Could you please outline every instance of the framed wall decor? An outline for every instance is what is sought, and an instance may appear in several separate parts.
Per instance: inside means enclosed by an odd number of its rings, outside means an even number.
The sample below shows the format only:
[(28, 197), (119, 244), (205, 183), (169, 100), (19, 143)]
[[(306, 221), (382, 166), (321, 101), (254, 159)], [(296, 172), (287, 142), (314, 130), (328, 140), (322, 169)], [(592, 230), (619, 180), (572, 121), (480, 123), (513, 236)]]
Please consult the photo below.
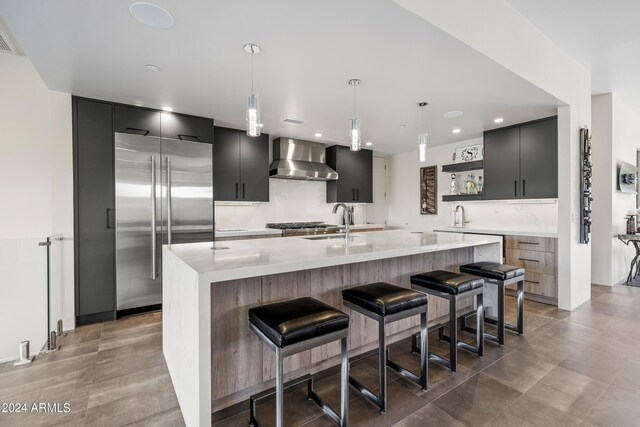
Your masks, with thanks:
[(420, 167), (420, 214), (425, 215), (437, 215), (437, 166)]
[(484, 148), (483, 144), (478, 144), (472, 146), (464, 147), (455, 149), (453, 156), (453, 161), (457, 163), (458, 162), (468, 162), (475, 161), (483, 159), (484, 152)]

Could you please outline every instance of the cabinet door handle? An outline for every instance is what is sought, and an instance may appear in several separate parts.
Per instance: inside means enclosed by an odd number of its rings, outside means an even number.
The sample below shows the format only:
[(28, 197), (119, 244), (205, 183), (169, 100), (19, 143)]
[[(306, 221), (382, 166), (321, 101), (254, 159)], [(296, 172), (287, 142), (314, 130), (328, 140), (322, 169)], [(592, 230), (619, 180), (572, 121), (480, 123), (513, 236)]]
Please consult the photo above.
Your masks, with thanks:
[(538, 281), (524, 280), (524, 282), (535, 284), (539, 284), (539, 282)]
[(126, 127), (124, 131), (121, 132), (126, 133), (139, 135), (146, 136), (148, 135), (150, 131), (148, 130), (136, 128), (128, 127)]
[(352, 201), (355, 201), (356, 199), (355, 193), (355, 189), (352, 189)]
[(107, 208), (106, 211), (106, 228), (108, 229), (112, 229), (114, 228), (112, 224), (113, 224), (112, 217), (113, 209), (109, 208)]
[(538, 263), (540, 262), (539, 260), (531, 259), (522, 258), (518, 258), (519, 260), (524, 261), (534, 262)]
[(245, 195), (245, 183), (242, 183), (242, 197), (244, 200), (246, 196)]
[(518, 244), (522, 244), (535, 245), (539, 245), (539, 242), (529, 242), (521, 241), (517, 241)]
[(235, 183), (235, 198), (238, 199), (239, 193), (238, 187), (238, 183)]
[(523, 178), (522, 185), (522, 196), (525, 197), (526, 195), (525, 186), (526, 182)]
[(356, 201), (359, 201), (359, 189), (356, 189)]
[(199, 136), (188, 135), (182, 134), (178, 134), (178, 136), (180, 140), (195, 141), (200, 141), (198, 137)]
[(517, 180), (515, 180), (514, 183), (514, 197), (517, 197)]

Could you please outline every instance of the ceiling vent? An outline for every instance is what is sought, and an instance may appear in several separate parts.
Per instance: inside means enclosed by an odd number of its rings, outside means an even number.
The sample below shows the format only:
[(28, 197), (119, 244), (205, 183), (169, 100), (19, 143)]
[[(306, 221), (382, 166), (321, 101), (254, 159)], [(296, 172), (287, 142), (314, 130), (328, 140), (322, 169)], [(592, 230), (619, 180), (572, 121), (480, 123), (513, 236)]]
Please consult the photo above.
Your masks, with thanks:
[(0, 15), (0, 53), (8, 53), (18, 55), (24, 55), (24, 53), (19, 46), (10, 31), (4, 19)]
[(290, 124), (294, 124), (299, 125), (303, 124), (305, 122), (303, 120), (295, 119), (296, 118), (287, 117), (282, 120), (282, 122)]

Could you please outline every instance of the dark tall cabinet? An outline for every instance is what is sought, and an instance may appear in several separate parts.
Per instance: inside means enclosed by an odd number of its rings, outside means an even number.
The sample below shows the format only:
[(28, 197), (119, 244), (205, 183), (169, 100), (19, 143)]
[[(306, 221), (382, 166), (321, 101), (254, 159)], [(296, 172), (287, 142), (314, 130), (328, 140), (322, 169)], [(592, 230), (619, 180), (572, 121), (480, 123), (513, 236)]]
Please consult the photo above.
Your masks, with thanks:
[(333, 203), (339, 202), (346, 203), (373, 203), (373, 156), (371, 150), (351, 151), (348, 147), (335, 145), (327, 148), (326, 153), (327, 165), (335, 170), (338, 174), (337, 180), (327, 182), (327, 203)]
[(113, 130), (114, 126), (114, 106), (110, 103), (83, 99), (74, 97), (72, 102), (73, 122), (75, 205), (75, 296), (76, 322), (80, 324), (111, 319), (115, 318), (115, 215)]
[(531, 199), (538, 198), (557, 198), (557, 117), (549, 118), (485, 132), (484, 137), (484, 184), (485, 200)]
[(262, 134), (258, 137), (249, 137), (244, 130), (240, 130), (220, 127), (215, 127), (214, 132), (215, 136), (214, 153), (214, 200), (219, 201), (269, 201), (269, 176), (268, 172), (269, 162), (269, 134)]
[(77, 325), (113, 319), (116, 317), (116, 276), (115, 213), (114, 132), (213, 143), (213, 120), (205, 118), (160, 111), (73, 96), (72, 101), (73, 127), (75, 264), (75, 312)]

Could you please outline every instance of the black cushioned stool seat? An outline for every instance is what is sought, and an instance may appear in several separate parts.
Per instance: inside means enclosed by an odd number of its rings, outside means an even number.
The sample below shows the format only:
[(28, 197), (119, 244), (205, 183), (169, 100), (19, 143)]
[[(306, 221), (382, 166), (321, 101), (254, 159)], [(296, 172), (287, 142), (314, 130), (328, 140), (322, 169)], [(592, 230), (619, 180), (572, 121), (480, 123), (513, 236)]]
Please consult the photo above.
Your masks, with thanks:
[(377, 314), (383, 316), (392, 314), (416, 307), (422, 306), (428, 304), (428, 297), (424, 294), (410, 289), (397, 286), (382, 282), (379, 282), (342, 290), (343, 299)]
[(411, 284), (452, 295), (456, 295), (483, 287), (484, 281), (476, 277), (442, 270), (435, 270), (428, 272), (422, 273), (411, 276)]
[(524, 268), (521, 267), (502, 264), (495, 262), (477, 262), (475, 263), (467, 264), (460, 267), (460, 271), (463, 273), (474, 274), (482, 277), (500, 280), (506, 280), (514, 278), (518, 276), (524, 276), (525, 272)]
[[(256, 418), (256, 409), (258, 402), (274, 394), (276, 395), (276, 427), (284, 427), (284, 390), (306, 382), (308, 399), (313, 401), (339, 426), (346, 427), (348, 422), (348, 398), (349, 370), (348, 349), (349, 316), (338, 309), (310, 297), (305, 297), (281, 302), (264, 305), (248, 309), (249, 328), (275, 353), (275, 388), (257, 394), (250, 397), (249, 425), (259, 427), (260, 423)], [(334, 341), (341, 341), (341, 410), (339, 415), (315, 393), (313, 385), (313, 377), (307, 374), (284, 385), (284, 358)]]
[[(489, 284), (498, 287), (498, 291), (497, 295), (498, 299), (497, 303), (498, 319), (485, 317), (486, 322), (497, 326), (497, 335), (485, 333), (485, 338), (504, 346), (505, 334), (505, 329), (515, 332), (523, 336), (524, 328), (524, 287), (525, 269), (521, 267), (497, 263), (498, 262), (477, 262), (460, 266), (460, 271), (466, 273), (481, 277), (485, 280), (485, 284)], [(517, 320), (516, 325), (509, 324), (505, 322), (505, 286), (517, 284)], [(476, 329), (466, 326), (466, 315), (461, 318), (461, 330), (474, 333)]]
[(322, 335), (348, 328), (349, 324), (349, 316), (341, 311), (316, 299), (307, 297), (255, 307), (249, 310), (249, 319), (256, 326), (278, 347), (284, 347)]
[[(484, 350), (484, 318), (483, 295), (484, 279), (474, 276), (442, 270), (436, 270), (412, 275), (410, 279), (412, 289), (437, 297), (447, 299), (449, 303), (449, 336), (444, 335), (444, 324), (438, 328), (439, 340), (449, 342), (449, 360), (432, 353), (428, 353), (429, 361), (448, 368), (455, 373), (457, 369), (457, 348), (461, 348), (474, 353), (481, 357)], [(476, 300), (477, 330), (475, 347), (457, 339), (457, 301), (475, 296)], [(413, 334), (412, 339), (412, 352), (422, 354), (417, 345), (417, 334)]]
[[(387, 405), (387, 368), (391, 368), (404, 377), (419, 385), (423, 390), (427, 390), (428, 383), (427, 350), (427, 332), (428, 296), (420, 292), (383, 282), (379, 282), (342, 290), (344, 305), (378, 322), (379, 336), (378, 362), (379, 366), (379, 391), (377, 395), (353, 377), (349, 375), (349, 383), (365, 397), (377, 405), (381, 413), (386, 413)], [(421, 319), (420, 335), (422, 339), (421, 344), (421, 360), (419, 376), (402, 367), (388, 357), (385, 329), (386, 324), (417, 315), (420, 315)]]

